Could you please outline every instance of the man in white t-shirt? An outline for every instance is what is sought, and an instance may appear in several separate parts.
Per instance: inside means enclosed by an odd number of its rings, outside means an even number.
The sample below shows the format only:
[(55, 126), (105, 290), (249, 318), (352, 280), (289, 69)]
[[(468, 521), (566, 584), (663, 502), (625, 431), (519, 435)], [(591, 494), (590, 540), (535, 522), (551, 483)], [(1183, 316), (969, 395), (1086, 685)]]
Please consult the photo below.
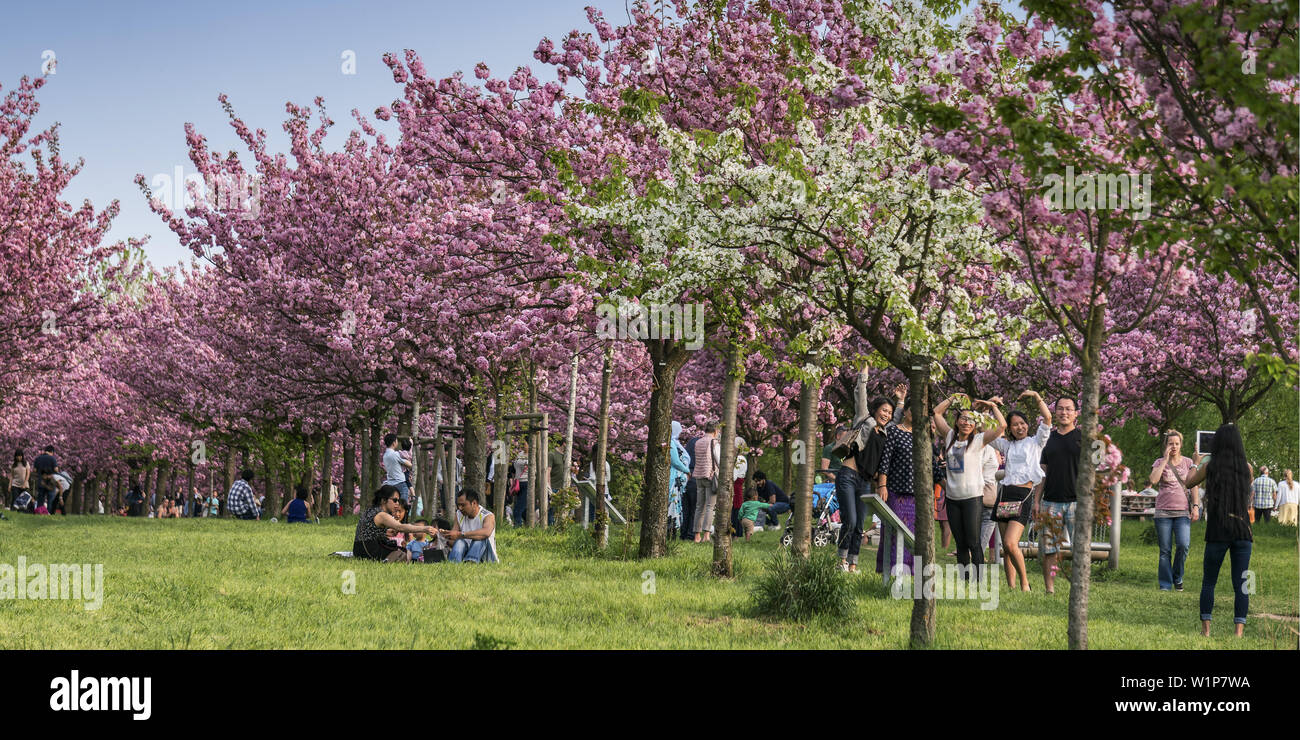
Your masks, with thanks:
[(468, 562), (472, 563), (499, 562), (495, 540), (495, 518), (492, 512), (480, 505), (478, 492), (468, 489), (459, 493), (456, 500), (455, 522), (451, 530), (438, 532), (452, 544), (448, 558), (448, 562)]

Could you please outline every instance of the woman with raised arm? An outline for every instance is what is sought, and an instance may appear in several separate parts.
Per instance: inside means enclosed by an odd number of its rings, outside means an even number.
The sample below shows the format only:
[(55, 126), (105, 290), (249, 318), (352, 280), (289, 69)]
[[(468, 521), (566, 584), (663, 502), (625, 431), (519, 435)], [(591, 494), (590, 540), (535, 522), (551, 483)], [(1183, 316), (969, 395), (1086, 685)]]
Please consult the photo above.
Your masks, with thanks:
[[(968, 397), (959, 393), (943, 401), (934, 409), (934, 419), (937, 431), (945, 438), (945, 455), (948, 463), (947, 474), (947, 511), (956, 544), (958, 562), (963, 566), (984, 564), (983, 549), (979, 540), (983, 508), (984, 480), (982, 458), (984, 447), (992, 444), (1005, 430), (1006, 422), (999, 407), (1002, 401), (999, 397), (971, 402), (971, 411), (959, 412), (954, 428), (948, 425), (945, 414), (954, 400)], [(977, 427), (973, 412), (985, 407), (993, 414), (995, 422), (989, 429), (982, 431)]]
[(884, 489), (875, 485), (887, 437), (888, 426), (893, 419), (894, 405), (888, 398), (880, 397), (870, 402), (867, 409), (875, 423), (868, 429), (866, 425), (854, 426), (861, 431), (849, 445), (835, 480), (835, 490), (841, 521), (838, 549), (842, 570), (852, 573), (858, 572), (857, 563), (866, 522), (869, 516), (867, 505), (862, 496), (872, 492), (884, 494)]
[(395, 515), (401, 504), (401, 497), (398, 489), (392, 485), (385, 484), (376, 491), (371, 507), (362, 512), (355, 534), (353, 552), (354, 557), (391, 562), (409, 561), (408, 551), (398, 547), (388, 537), (385, 531), (390, 529), (405, 533), (422, 533), (430, 535), (436, 534), (436, 528), (427, 525), (405, 524), (398, 520)]
[(1190, 523), (1199, 519), (1200, 509), (1199, 488), (1188, 489), (1180, 482), (1189, 476), (1194, 465), (1200, 462), (1199, 453), (1195, 453), (1195, 459), (1188, 459), (1181, 454), (1183, 436), (1173, 429), (1166, 431), (1164, 455), (1154, 462), (1149, 478), (1150, 485), (1158, 489), (1154, 518), (1159, 550), (1157, 580), (1161, 591), (1183, 590), (1184, 563), (1190, 547)]
[(1035, 491), (1041, 488), (1043, 477), (1040, 461), (1041, 451), (1051, 432), (1052, 417), (1048, 406), (1038, 393), (1027, 389), (1019, 398), (1036, 401), (1039, 420), (1037, 431), (1033, 436), (1029, 435), (1029, 420), (1025, 413), (1015, 410), (1008, 415), (1007, 436), (994, 440), (993, 446), (1006, 457), (1005, 468), (1001, 473), (1001, 486), (993, 517), (999, 528), (1005, 554), (1004, 568), (1008, 586), (1028, 592), (1030, 588), (1023, 554), (1019, 547), (1019, 538), (1028, 524), (1030, 507)]

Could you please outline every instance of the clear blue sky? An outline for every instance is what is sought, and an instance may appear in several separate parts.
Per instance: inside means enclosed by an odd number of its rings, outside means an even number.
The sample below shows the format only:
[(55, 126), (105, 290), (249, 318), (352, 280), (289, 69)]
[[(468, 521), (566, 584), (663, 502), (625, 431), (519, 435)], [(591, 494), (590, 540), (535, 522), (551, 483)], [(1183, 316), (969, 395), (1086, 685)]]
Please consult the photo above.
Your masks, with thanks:
[[(39, 94), (38, 128), (59, 122), (64, 156), (85, 158), (85, 167), (64, 195), (75, 205), (88, 198), (100, 210), (115, 198), (122, 206), (109, 237), (114, 240), (150, 235), (145, 254), (158, 266), (171, 265), (190, 257), (151, 210), (133, 181), (137, 172), (149, 180), (183, 165), (186, 175), (195, 172), (187, 156), (183, 125), (192, 121), (216, 151), (245, 150), (232, 134), (216, 96), (227, 92), (239, 115), (254, 128), (265, 128), (276, 151), (288, 148), (281, 126), (285, 101), (308, 105), (320, 94), (337, 126), (326, 144), (339, 145), (354, 124), (349, 112), (355, 107), (367, 115), (402, 94), (380, 57), (387, 51), (417, 50), (431, 74), (442, 76), (459, 69), (469, 73), (480, 60), (502, 75), (525, 63), (540, 71), (530, 54), (543, 35), (556, 39), (574, 27), (586, 30), (585, 5), (604, 8), (611, 23), (625, 21), (624, 3), (599, 0), (476, 0), (472, 2), (392, 0), (387, 2), (225, 1), (217, 3), (114, 1), (9, 3), (0, 32), (0, 85), (10, 91), (23, 75), (39, 76), (45, 50), (54, 51), (58, 67)], [(356, 52), (356, 75), (343, 75), (341, 68), (344, 49)]]

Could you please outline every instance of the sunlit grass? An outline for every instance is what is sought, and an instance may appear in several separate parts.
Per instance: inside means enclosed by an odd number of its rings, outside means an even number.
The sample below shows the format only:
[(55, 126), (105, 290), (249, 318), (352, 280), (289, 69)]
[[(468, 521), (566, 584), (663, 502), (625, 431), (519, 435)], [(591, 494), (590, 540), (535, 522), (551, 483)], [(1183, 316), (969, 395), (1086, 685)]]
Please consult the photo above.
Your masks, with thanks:
[[(576, 556), (568, 536), (506, 530), (498, 534), (503, 562), (495, 565), (391, 565), (327, 557), (331, 551), (350, 549), (355, 519), (306, 526), (224, 520), (147, 520), (95, 517), (39, 517), (11, 514), (0, 526), (0, 562), (14, 565), (21, 554), (30, 563), (103, 563), (105, 582), (102, 609), (88, 612), (80, 601), (0, 599), (0, 648), (467, 648), (477, 645), (530, 648), (903, 648), (906, 644), (911, 602), (891, 598), (875, 574), (854, 575), (855, 606), (848, 620), (815, 619), (805, 624), (769, 621), (753, 616), (749, 591), (776, 544), (776, 531), (765, 531), (735, 545), (735, 580), (720, 580), (707, 575), (712, 548), (683, 542), (672, 557), (649, 562)], [(1106, 572), (1099, 566), (1091, 589), (1089, 643), (1096, 648), (1296, 648), (1295, 622), (1260, 618), (1259, 613), (1296, 617), (1299, 598), (1296, 530), (1273, 524), (1257, 527), (1252, 567), (1258, 577), (1244, 640), (1232, 638), (1231, 599), (1227, 561), (1219, 579), (1213, 638), (1198, 637), (1198, 602), (1205, 525), (1195, 523), (1184, 592), (1162, 593), (1155, 587), (1156, 547), (1140, 543), (1139, 532), (1150, 523), (1126, 523), (1120, 571)], [(1067, 582), (1060, 578), (1056, 596), (1044, 594), (1040, 569), (1031, 561), (1032, 594), (999, 589), (997, 609), (982, 610), (978, 600), (939, 602), (937, 648), (1065, 648)], [(614, 528), (610, 549), (622, 550), (622, 530)], [(349, 570), (355, 577), (355, 595), (343, 592)], [(874, 552), (864, 551), (863, 563), (874, 562)]]

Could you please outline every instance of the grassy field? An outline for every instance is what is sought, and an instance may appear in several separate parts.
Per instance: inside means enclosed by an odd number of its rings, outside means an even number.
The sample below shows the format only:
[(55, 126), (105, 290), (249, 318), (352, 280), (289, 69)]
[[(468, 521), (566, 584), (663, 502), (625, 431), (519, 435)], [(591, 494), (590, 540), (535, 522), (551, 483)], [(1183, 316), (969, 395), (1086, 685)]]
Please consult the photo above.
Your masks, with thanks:
[[(752, 615), (750, 590), (776, 545), (776, 531), (756, 532), (754, 541), (736, 544), (736, 579), (725, 581), (706, 576), (711, 548), (682, 543), (670, 558), (649, 562), (580, 556), (570, 535), (504, 531), (498, 535), (503, 562), (492, 566), (394, 565), (329, 558), (328, 552), (351, 548), (355, 519), (305, 526), (224, 520), (149, 520), (96, 517), (39, 517), (11, 514), (0, 525), (0, 564), (16, 565), (19, 555), (31, 563), (103, 563), (103, 608), (88, 612), (80, 601), (0, 599), (0, 649), (179, 648), (613, 648), (905, 648), (911, 601), (891, 599), (875, 575), (850, 576), (857, 597), (854, 615), (847, 621), (816, 620), (805, 624), (769, 621)], [(1206, 641), (1197, 635), (1204, 524), (1194, 524), (1184, 592), (1159, 592), (1155, 582), (1157, 550), (1140, 536), (1152, 524), (1126, 522), (1120, 570), (1095, 567), (1090, 610), (1090, 645), (1099, 649), (1294, 648), (1299, 585), (1296, 528), (1257, 526), (1252, 568), (1258, 577), (1244, 640), (1231, 637), (1231, 595), (1226, 561), (1219, 581), (1213, 636)], [(1063, 578), (1054, 597), (1044, 594), (1039, 567), (1031, 561), (1032, 594), (1000, 589), (997, 609), (982, 611), (978, 601), (939, 602), (937, 648), (1065, 648), (1067, 583)], [(611, 550), (622, 550), (622, 530), (613, 530)], [(355, 578), (355, 595), (343, 592), (349, 570)], [(653, 571), (654, 593), (645, 593), (646, 571)]]

